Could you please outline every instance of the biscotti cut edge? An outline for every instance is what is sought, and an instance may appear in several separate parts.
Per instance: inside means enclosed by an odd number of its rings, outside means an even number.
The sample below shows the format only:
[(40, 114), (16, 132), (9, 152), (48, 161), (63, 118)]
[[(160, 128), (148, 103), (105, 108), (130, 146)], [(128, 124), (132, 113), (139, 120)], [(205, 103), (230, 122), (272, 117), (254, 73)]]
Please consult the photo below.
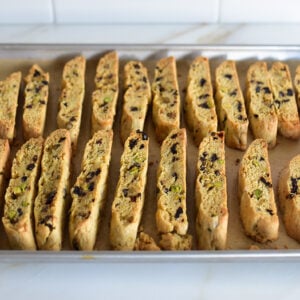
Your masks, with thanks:
[(225, 155), (224, 132), (213, 132), (204, 138), (199, 147), (196, 182), (195, 187), (196, 209), (197, 213), (196, 220), (196, 229), (198, 244), (198, 248), (202, 250), (222, 250), (226, 249), (228, 220), (227, 195), (227, 184), (225, 164)]
[(160, 142), (164, 140), (171, 131), (180, 127), (180, 98), (177, 77), (176, 63), (175, 58), (171, 56), (171, 57), (164, 58), (157, 62), (155, 69), (154, 80), (153, 79), (152, 89), (153, 97), (152, 114), (157, 140)]
[(36, 198), (34, 207), (35, 227), (35, 235), (38, 248), (44, 250), (60, 250), (62, 245), (63, 235), (63, 231), (66, 214), (67, 199), (69, 187), (70, 162), (71, 158), (71, 140), (69, 131), (65, 129), (58, 129), (50, 134), (46, 140), (44, 145), (44, 149), (41, 164), (41, 176), (38, 183), (38, 193)]
[(263, 243), (276, 240), (278, 237), (278, 233), (279, 223), (272, 182), (270, 166), (266, 141), (262, 139), (255, 139), (249, 146), (240, 164), (239, 173), (238, 194), (240, 201), (240, 214), (244, 229), (246, 234), (256, 241)]
[(112, 248), (118, 250), (133, 250), (138, 231), (138, 227), (141, 219), (144, 202), (146, 182), (147, 178), (149, 138), (143, 131), (132, 132), (125, 143), (124, 150), (121, 159), (120, 175), (112, 205), (112, 210), (110, 232), (110, 240)]
[(46, 118), (47, 107), (49, 91), (49, 73), (44, 72), (41, 67), (36, 64), (34, 64), (29, 71), (28, 75), (25, 78), (26, 85), (24, 95), (25, 99), (24, 101), (22, 121), (23, 123), (23, 135), (26, 141), (27, 139), (43, 136)]
[(113, 51), (106, 54), (102, 57), (100, 59), (97, 66), (95, 78), (95, 89), (92, 95), (92, 132), (94, 133), (99, 130), (108, 129), (112, 129), (115, 117), (118, 98), (119, 92), (119, 60), (118, 55), (116, 51)]
[(17, 109), (18, 105), (18, 99), (21, 81), (21, 76), (22, 76), (21, 72), (16, 72), (9, 75), (4, 81), (0, 81), (0, 139), (8, 139), (11, 143), (16, 133), (15, 126)]
[(185, 102), (185, 110), (186, 118), (185, 118), (189, 128), (192, 132), (195, 143), (199, 145), (203, 138), (211, 132), (217, 131), (218, 121), (213, 96), (213, 91), (210, 72), (209, 61), (207, 57), (196, 57), (190, 67), (188, 75), (187, 92)]
[(43, 146), (43, 139), (40, 137), (28, 140), (17, 152), (13, 162), (11, 178), (5, 195), (4, 214), (2, 220), (6, 234), (8, 238), (11, 249), (28, 250), (35, 250), (36, 248), (33, 224), (33, 209), (36, 192), (36, 184), (38, 179)]
[(113, 134), (112, 130), (98, 130), (87, 143), (83, 157), (81, 167), (81, 172), (77, 178), (76, 182), (71, 190), (72, 204), (70, 211), (69, 224), (69, 234), (72, 247), (77, 250), (93, 250), (96, 240), (99, 222), (106, 195), (107, 181), (109, 167), (111, 155), (111, 150), (113, 138)]
[(132, 131), (143, 130), (148, 108), (151, 101), (151, 88), (148, 76), (148, 72), (146, 68), (141, 62), (137, 61), (129, 61), (124, 68), (124, 91), (122, 112), (121, 121), (121, 125), (120, 134), (122, 143), (124, 143)]

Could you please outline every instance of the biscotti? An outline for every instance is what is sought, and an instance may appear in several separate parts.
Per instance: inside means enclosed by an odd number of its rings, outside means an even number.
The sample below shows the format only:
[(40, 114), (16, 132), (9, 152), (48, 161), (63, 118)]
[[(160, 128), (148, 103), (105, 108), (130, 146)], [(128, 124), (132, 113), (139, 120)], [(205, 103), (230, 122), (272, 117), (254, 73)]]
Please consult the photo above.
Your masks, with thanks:
[(35, 64), (31, 68), (28, 75), (25, 78), (26, 83), (25, 92), (25, 97), (23, 109), (23, 135), (26, 140), (37, 137), (43, 136), (46, 118), (47, 107), (49, 91), (49, 73), (44, 72), (39, 66)]
[(249, 236), (256, 241), (264, 243), (264, 242), (276, 240), (278, 237), (279, 222), (277, 214), (277, 210), (274, 198), (270, 166), (268, 156), (268, 150), (266, 141), (262, 139), (256, 139), (251, 144), (244, 155), (239, 168), (239, 175), (238, 192), (240, 200), (240, 213), (245, 232)]
[(153, 120), (155, 127), (156, 134), (158, 141), (164, 140), (171, 131), (180, 127), (180, 99), (175, 58), (173, 57), (167, 57), (169, 58), (164, 58), (157, 62), (152, 86), (153, 98)]
[(225, 131), (225, 142), (228, 147), (245, 150), (247, 146), (248, 118), (247, 117), (243, 95), (240, 86), (236, 66), (234, 61), (225, 61), (219, 65), (216, 70), (216, 104), (219, 121), (220, 129)]
[(117, 53), (114, 51), (106, 54), (99, 60), (98, 65), (96, 70), (95, 81), (95, 90), (92, 95), (92, 129), (93, 133), (101, 129), (112, 129), (115, 115), (119, 91), (119, 59)]
[(125, 65), (124, 70), (124, 89), (125, 91), (123, 99), (123, 106), (121, 122), (121, 126), (120, 133), (123, 144), (132, 131), (143, 130), (147, 112), (148, 106), (151, 100), (151, 89), (148, 77), (148, 72), (141, 62), (134, 61), (130, 61)]
[(113, 248), (117, 250), (132, 250), (135, 243), (139, 225), (141, 218), (145, 195), (145, 189), (147, 176), (149, 140), (147, 135), (140, 131), (132, 132), (126, 141), (124, 147), (124, 151), (121, 158), (121, 163), (119, 179), (115, 194), (114, 200), (112, 206), (112, 211), (110, 233), (110, 241)]
[(184, 235), (182, 235), (175, 233), (169, 233), (171, 232), (167, 233), (161, 234), (161, 238), (159, 242), (160, 247), (164, 250), (171, 250), (180, 251), (187, 250), (191, 250), (192, 246), (192, 236), (188, 234)]
[(21, 80), (21, 72), (15, 72), (8, 76), (4, 81), (0, 81), (0, 139), (7, 139), (11, 142), (13, 140), (15, 133), (15, 126), (19, 92)]
[(157, 245), (153, 238), (144, 232), (142, 231), (140, 232), (139, 232), (135, 242), (134, 250), (143, 251), (160, 251), (160, 249)]
[(71, 141), (73, 150), (76, 150), (77, 142), (80, 131), (82, 108), (85, 92), (85, 77), (86, 61), (84, 57), (78, 56), (71, 60), (66, 63), (63, 70), (62, 79), (62, 89), (61, 94), (59, 100), (59, 111), (57, 117), (57, 121), (58, 127), (64, 129), (68, 129), (70, 132)]
[(71, 190), (72, 202), (69, 221), (69, 229), (70, 241), (73, 248), (77, 250), (93, 250), (96, 240), (98, 225), (101, 212), (105, 199), (108, 173), (110, 161), (113, 136), (112, 130), (100, 130), (95, 133), (91, 140), (87, 143), (83, 157), (81, 167), (81, 172), (77, 178), (76, 182)]
[(33, 207), (36, 194), (36, 187), (38, 178), (43, 147), (43, 139), (41, 138), (33, 138), (27, 141), (17, 152), (13, 162), (10, 182), (5, 194), (4, 215), (2, 220), (9, 242), (11, 249), (30, 250), (35, 250), (36, 248), (33, 225)]
[(192, 63), (189, 70), (188, 76), (187, 91), (185, 103), (185, 111), (187, 124), (192, 132), (196, 145), (199, 145), (203, 138), (211, 132), (217, 131), (218, 121), (214, 102), (209, 63), (208, 59), (204, 57), (197, 57)]
[(285, 228), (288, 235), (299, 242), (300, 242), (300, 208), (299, 204), (300, 196), (300, 187), (299, 183), (300, 179), (300, 155), (298, 155), (291, 159), (291, 160), (281, 173), (279, 180), (279, 197), (280, 207), (283, 215), (283, 219)]
[(157, 176), (157, 200), (156, 223), (158, 231), (162, 234), (168, 233), (181, 235), (182, 236), (186, 235), (188, 227), (188, 223), (186, 211), (186, 142), (187, 144), (186, 130), (183, 128), (171, 131), (171, 132), (162, 143), (160, 152), (161, 154)]
[(298, 65), (296, 69), (294, 81), (294, 84), (296, 92), (296, 100), (298, 108), (300, 108), (300, 65)]
[[(9, 172), (9, 166), (10, 168), (8, 161), (9, 161), (10, 149), (9, 143), (7, 139), (0, 139), (0, 196), (3, 199), (5, 193), (5, 189)], [(3, 207), (3, 203), (0, 203), (0, 209), (2, 210)]]
[(254, 138), (260, 138), (264, 139), (267, 143), (269, 148), (273, 148), (276, 144), (277, 131), (278, 123), (278, 119), (274, 105), (274, 99), (271, 90), (266, 62), (261, 61), (253, 64), (249, 67), (247, 74), (247, 94), (246, 101), (248, 112), (248, 116)]
[(199, 147), (199, 150), (197, 166), (197, 174), (195, 187), (196, 209), (197, 213), (196, 218), (196, 229), (198, 244), (198, 248), (204, 250), (221, 250), (226, 249), (227, 232), (228, 222), (227, 193), (227, 186), (225, 163), (224, 132), (213, 132), (204, 138)]
[(59, 129), (55, 131), (46, 139), (41, 164), (41, 176), (38, 183), (38, 193), (36, 198), (34, 207), (35, 231), (36, 242), (39, 249), (46, 250), (60, 250), (62, 245), (62, 240), (63, 228), (65, 220), (70, 170), (71, 148), (71, 141), (69, 131), (65, 129)]
[(270, 70), (270, 79), (271, 87), (274, 98), (274, 103), (276, 111), (278, 118), (278, 128), (280, 133), (285, 137), (289, 138), (296, 139), (300, 137), (300, 124), (297, 106), (290, 73), (288, 65), (280, 62), (274, 62)]

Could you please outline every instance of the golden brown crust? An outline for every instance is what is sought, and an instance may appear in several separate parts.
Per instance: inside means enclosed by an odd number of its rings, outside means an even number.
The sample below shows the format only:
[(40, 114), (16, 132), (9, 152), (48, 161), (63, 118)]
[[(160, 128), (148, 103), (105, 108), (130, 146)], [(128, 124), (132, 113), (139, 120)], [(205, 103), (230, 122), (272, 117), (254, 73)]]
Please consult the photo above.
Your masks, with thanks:
[(180, 251), (185, 250), (191, 250), (192, 246), (192, 236), (188, 234), (184, 235), (180, 235), (176, 233), (165, 233), (161, 235), (161, 239), (159, 243), (159, 244), (163, 250), (176, 250)]
[(176, 62), (174, 57), (168, 57), (162, 59), (156, 64), (154, 78), (152, 86), (153, 98), (153, 121), (155, 125), (157, 139), (160, 141), (164, 140), (171, 131), (180, 127), (180, 100), (179, 89), (177, 79)]
[(136, 240), (134, 250), (143, 251), (159, 251), (161, 250), (152, 237), (144, 232), (140, 231), (138, 235)]

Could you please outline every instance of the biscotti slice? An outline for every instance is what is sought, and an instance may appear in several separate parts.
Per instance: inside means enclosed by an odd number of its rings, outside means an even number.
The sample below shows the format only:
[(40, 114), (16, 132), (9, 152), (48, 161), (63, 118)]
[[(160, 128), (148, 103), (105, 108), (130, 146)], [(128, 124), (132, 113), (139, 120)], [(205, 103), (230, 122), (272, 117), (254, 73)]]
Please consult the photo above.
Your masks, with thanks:
[(92, 95), (92, 129), (93, 133), (101, 129), (112, 129), (115, 115), (116, 113), (116, 108), (119, 90), (119, 59), (117, 53), (114, 51), (106, 54), (99, 60), (98, 65), (96, 70), (95, 81), (95, 90)]
[(278, 123), (278, 119), (274, 105), (274, 101), (270, 86), (268, 73), (267, 66), (266, 62), (261, 61), (253, 64), (249, 67), (247, 75), (247, 95), (246, 99), (248, 111), (248, 116), (254, 138), (260, 138), (265, 139), (267, 143), (269, 148), (273, 148), (276, 144), (277, 131)]
[(175, 233), (165, 233), (161, 235), (161, 238), (159, 243), (160, 247), (164, 250), (176, 250), (180, 251), (187, 250), (191, 250), (192, 246), (192, 236), (188, 234), (184, 235), (182, 235)]
[(285, 228), (288, 235), (299, 242), (300, 242), (300, 155), (297, 155), (292, 159), (280, 174), (279, 183), (279, 197), (280, 207), (283, 215), (283, 219)]
[(238, 189), (240, 201), (240, 212), (241, 218), (246, 234), (256, 241), (264, 243), (264, 242), (276, 240), (278, 237), (279, 222), (277, 214), (277, 210), (274, 198), (270, 166), (268, 156), (268, 149), (266, 141), (262, 139), (255, 139), (248, 148), (240, 164)]
[(180, 127), (180, 99), (178, 83), (177, 78), (176, 63), (174, 57), (162, 58), (157, 64), (156, 63), (154, 78), (152, 86), (153, 98), (153, 119), (155, 126), (157, 139), (160, 141), (164, 140), (171, 131)]
[(113, 248), (117, 250), (133, 250), (137, 235), (139, 225), (141, 218), (145, 195), (145, 189), (147, 176), (149, 140), (147, 135), (140, 131), (132, 132), (126, 141), (124, 147), (124, 151), (121, 158), (121, 163), (119, 179), (115, 194), (114, 200), (112, 206), (112, 211), (110, 233), (110, 241)]
[(36, 187), (38, 178), (43, 147), (43, 139), (41, 137), (28, 140), (17, 152), (13, 162), (10, 181), (5, 195), (4, 214), (2, 220), (9, 242), (11, 249), (30, 250), (35, 250), (36, 248), (33, 225), (33, 211), (34, 201), (36, 194)]
[(34, 206), (35, 230), (35, 235), (38, 248), (44, 250), (60, 250), (62, 243), (63, 226), (65, 221), (67, 196), (68, 192), (69, 182), (71, 151), (71, 141), (69, 131), (65, 129), (59, 129), (55, 131), (46, 139), (41, 164), (41, 176), (38, 183), (38, 192)]
[(197, 57), (192, 63), (189, 70), (185, 106), (186, 120), (190, 129), (192, 132), (196, 145), (199, 145), (203, 138), (211, 132), (217, 131), (218, 121), (213, 96), (213, 91), (212, 87), (209, 63), (208, 59), (204, 57)]
[(245, 105), (243, 95), (240, 86), (236, 66), (234, 61), (225, 61), (216, 68), (216, 104), (220, 125), (220, 129), (225, 131), (225, 142), (227, 146), (245, 151), (247, 145), (248, 119), (246, 113)]
[(159, 251), (161, 250), (157, 245), (153, 238), (149, 235), (142, 231), (140, 233), (139, 231), (137, 238), (135, 242), (134, 250), (143, 251)]
[(150, 103), (151, 99), (151, 89), (148, 77), (148, 73), (146, 69), (141, 62), (134, 61), (130, 61), (125, 65), (124, 70), (124, 87), (125, 91), (123, 99), (123, 106), (121, 122), (121, 126), (120, 133), (123, 144), (132, 131), (143, 130), (149, 103)]
[[(7, 139), (0, 139), (0, 196), (3, 199), (5, 192), (6, 183), (7, 183), (9, 165), (8, 160), (9, 162), (10, 148), (9, 143)], [(0, 208), (2, 211), (3, 206), (3, 202), (1, 203), (0, 204)]]
[(87, 143), (83, 157), (81, 168), (81, 172), (77, 178), (76, 182), (71, 190), (72, 202), (69, 221), (69, 234), (72, 247), (77, 250), (93, 250), (96, 240), (98, 226), (101, 210), (105, 201), (107, 180), (111, 154), (111, 150), (113, 138), (113, 134), (112, 130), (100, 130), (95, 133), (91, 140)]
[(270, 79), (271, 87), (274, 98), (274, 102), (278, 118), (278, 128), (280, 133), (285, 137), (289, 138), (296, 139), (300, 137), (300, 124), (297, 106), (295, 95), (293, 89), (291, 77), (288, 65), (280, 62), (274, 62), (270, 70)]
[(34, 64), (29, 71), (29, 74), (25, 78), (26, 84), (25, 91), (25, 95), (23, 115), (23, 135), (26, 140), (35, 137), (43, 136), (46, 118), (47, 105), (48, 101), (49, 89), (49, 73), (44, 72), (38, 65)]
[(59, 111), (57, 117), (57, 123), (59, 128), (69, 129), (70, 133), (72, 147), (75, 151), (77, 144), (78, 136), (79, 136), (81, 120), (82, 110), (82, 106), (84, 98), (85, 92), (85, 77), (86, 61), (84, 57), (79, 56), (69, 61), (65, 64), (62, 76), (62, 89), (61, 94), (59, 100)]
[(298, 65), (296, 69), (296, 71), (294, 80), (294, 84), (296, 92), (296, 99), (298, 107), (299, 109), (300, 107), (300, 65)]
[(160, 150), (161, 156), (158, 168), (157, 183), (157, 203), (156, 220), (157, 228), (160, 233), (176, 233), (180, 235), (184, 235), (187, 233), (188, 225), (186, 210), (186, 131), (183, 127), (182, 129), (173, 130), (166, 138), (163, 142)]
[(213, 132), (204, 138), (199, 147), (198, 161), (197, 166), (197, 174), (195, 187), (196, 207), (197, 214), (196, 221), (196, 228), (198, 244), (198, 248), (204, 250), (219, 250), (226, 249), (227, 232), (228, 222), (227, 194), (225, 162), (224, 133), (222, 132)]
[(0, 81), (0, 139), (7, 139), (11, 142), (13, 140), (15, 133), (15, 125), (18, 102), (19, 91), (21, 80), (21, 72), (15, 72), (8, 76), (4, 81)]

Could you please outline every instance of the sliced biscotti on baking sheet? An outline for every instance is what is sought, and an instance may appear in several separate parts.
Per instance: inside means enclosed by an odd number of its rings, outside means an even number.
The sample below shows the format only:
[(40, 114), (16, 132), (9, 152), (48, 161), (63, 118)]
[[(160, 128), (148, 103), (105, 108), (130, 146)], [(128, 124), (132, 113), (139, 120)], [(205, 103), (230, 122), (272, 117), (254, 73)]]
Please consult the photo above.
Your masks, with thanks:
[(143, 130), (149, 104), (151, 100), (151, 90), (150, 83), (148, 77), (148, 72), (141, 62), (135, 61), (130, 61), (125, 65), (124, 70), (124, 88), (123, 105), (121, 121), (121, 126), (120, 133), (123, 144), (132, 131)]
[(188, 75), (187, 92), (185, 102), (185, 111), (187, 124), (192, 132), (196, 145), (199, 145), (203, 138), (211, 132), (217, 131), (218, 121), (213, 96), (213, 91), (210, 72), (209, 62), (206, 57), (197, 57), (191, 64)]
[[(175, 235), (184, 236), (187, 234), (188, 224), (186, 209), (186, 142), (187, 144), (186, 130), (183, 128), (172, 130), (162, 143), (160, 152), (161, 154), (157, 174), (157, 200), (156, 223), (158, 231), (163, 235), (169, 233), (175, 237)], [(170, 245), (175, 244), (171, 242)]]
[(106, 54), (99, 60), (96, 71), (95, 80), (95, 90), (92, 95), (92, 129), (93, 133), (101, 129), (112, 129), (115, 115), (119, 91), (119, 60), (117, 52), (113, 51)]
[[(0, 139), (0, 197), (4, 198), (6, 183), (7, 185), (7, 179), (9, 174), (9, 170), (8, 170), (10, 166), (9, 161), (10, 150), (9, 141), (6, 139)], [(0, 202), (0, 208), (2, 211), (3, 205), (3, 200), (1, 204)]]
[(165, 139), (170, 132), (174, 129), (178, 129), (180, 126), (180, 98), (177, 77), (176, 62), (174, 57), (168, 57), (164, 58), (157, 62), (155, 69), (154, 77), (152, 86), (153, 98), (153, 105), (152, 109), (153, 117), (153, 121), (155, 125), (155, 129), (157, 138), (160, 142)]
[(289, 138), (296, 139), (300, 137), (300, 124), (298, 111), (290, 73), (288, 65), (281, 62), (275, 62), (269, 71), (270, 81), (272, 91), (274, 98), (274, 103), (276, 110), (278, 118), (278, 128), (280, 133), (285, 137)]
[(245, 150), (247, 146), (248, 119), (246, 113), (245, 105), (243, 95), (240, 86), (236, 66), (234, 61), (225, 61), (216, 68), (216, 104), (220, 127), (220, 129), (225, 131), (225, 142), (228, 147)]
[(57, 123), (59, 128), (69, 129), (70, 133), (72, 147), (75, 151), (77, 144), (77, 142), (80, 131), (82, 108), (85, 92), (85, 79), (86, 59), (82, 56), (78, 56), (73, 59), (67, 62), (64, 67), (62, 77), (62, 89), (61, 94), (59, 100), (59, 109), (57, 117)]
[(254, 138), (260, 138), (265, 139), (267, 143), (269, 148), (273, 148), (276, 144), (277, 131), (278, 123), (278, 119), (274, 105), (274, 101), (269, 80), (267, 65), (265, 61), (261, 61), (253, 64), (249, 67), (247, 74), (247, 91), (246, 103), (248, 111), (248, 116)]
[(224, 132), (213, 132), (204, 138), (199, 147), (199, 152), (198, 157), (195, 188), (196, 208), (197, 213), (196, 220), (196, 228), (198, 244), (198, 248), (204, 250), (217, 250), (226, 249), (227, 232), (228, 222), (227, 193), (227, 184), (225, 164)]
[(102, 208), (105, 200), (108, 173), (111, 155), (111, 150), (113, 138), (113, 134), (112, 130), (98, 130), (88, 142), (85, 148), (81, 166), (81, 172), (77, 178), (76, 182), (71, 190), (72, 204), (70, 211), (69, 224), (69, 229), (70, 241), (73, 249), (80, 250), (93, 250), (96, 241), (98, 225)]
[(149, 140), (147, 135), (140, 131), (132, 132), (125, 143), (124, 150), (121, 159), (121, 163), (119, 179), (112, 206), (112, 211), (110, 231), (110, 240), (112, 248), (118, 250), (132, 250), (134, 247), (138, 231), (138, 227), (141, 219), (145, 195), (145, 191), (148, 165), (148, 156)]
[(11, 249), (35, 250), (36, 248), (33, 224), (33, 207), (36, 194), (36, 187), (39, 174), (41, 157), (43, 148), (43, 139), (41, 138), (33, 138), (27, 141), (18, 151), (13, 161), (11, 173), (11, 178), (5, 195), (4, 214), (2, 220), (9, 242)]
[(60, 250), (62, 243), (63, 228), (65, 221), (67, 198), (69, 182), (71, 151), (71, 140), (69, 131), (65, 129), (58, 129), (50, 134), (45, 141), (43, 154), (41, 164), (41, 176), (38, 183), (38, 192), (34, 205), (35, 233), (37, 248), (45, 250)]
[(291, 159), (291, 160), (281, 173), (278, 184), (279, 192), (279, 197), (280, 207), (283, 215), (283, 219), (285, 228), (288, 235), (299, 242), (300, 242), (300, 155), (298, 155)]
[(249, 146), (241, 162), (239, 170), (239, 175), (238, 192), (240, 200), (240, 213), (245, 232), (249, 236), (256, 241), (264, 243), (264, 242), (276, 240), (278, 237), (279, 222), (277, 212), (277, 208), (275, 202), (269, 161), (268, 156), (268, 149), (266, 141), (262, 139), (255, 139)]
[(7, 139), (11, 142), (13, 140), (15, 133), (15, 126), (19, 92), (21, 81), (21, 72), (16, 72), (11, 74), (4, 80), (0, 82), (0, 139)]
[(24, 94), (23, 119), (22, 117), (23, 127), (23, 135), (26, 140), (30, 138), (36, 137), (43, 136), (46, 118), (47, 107), (49, 91), (49, 73), (44, 72), (38, 65), (34, 64), (29, 71), (28, 75), (25, 78), (26, 85)]

